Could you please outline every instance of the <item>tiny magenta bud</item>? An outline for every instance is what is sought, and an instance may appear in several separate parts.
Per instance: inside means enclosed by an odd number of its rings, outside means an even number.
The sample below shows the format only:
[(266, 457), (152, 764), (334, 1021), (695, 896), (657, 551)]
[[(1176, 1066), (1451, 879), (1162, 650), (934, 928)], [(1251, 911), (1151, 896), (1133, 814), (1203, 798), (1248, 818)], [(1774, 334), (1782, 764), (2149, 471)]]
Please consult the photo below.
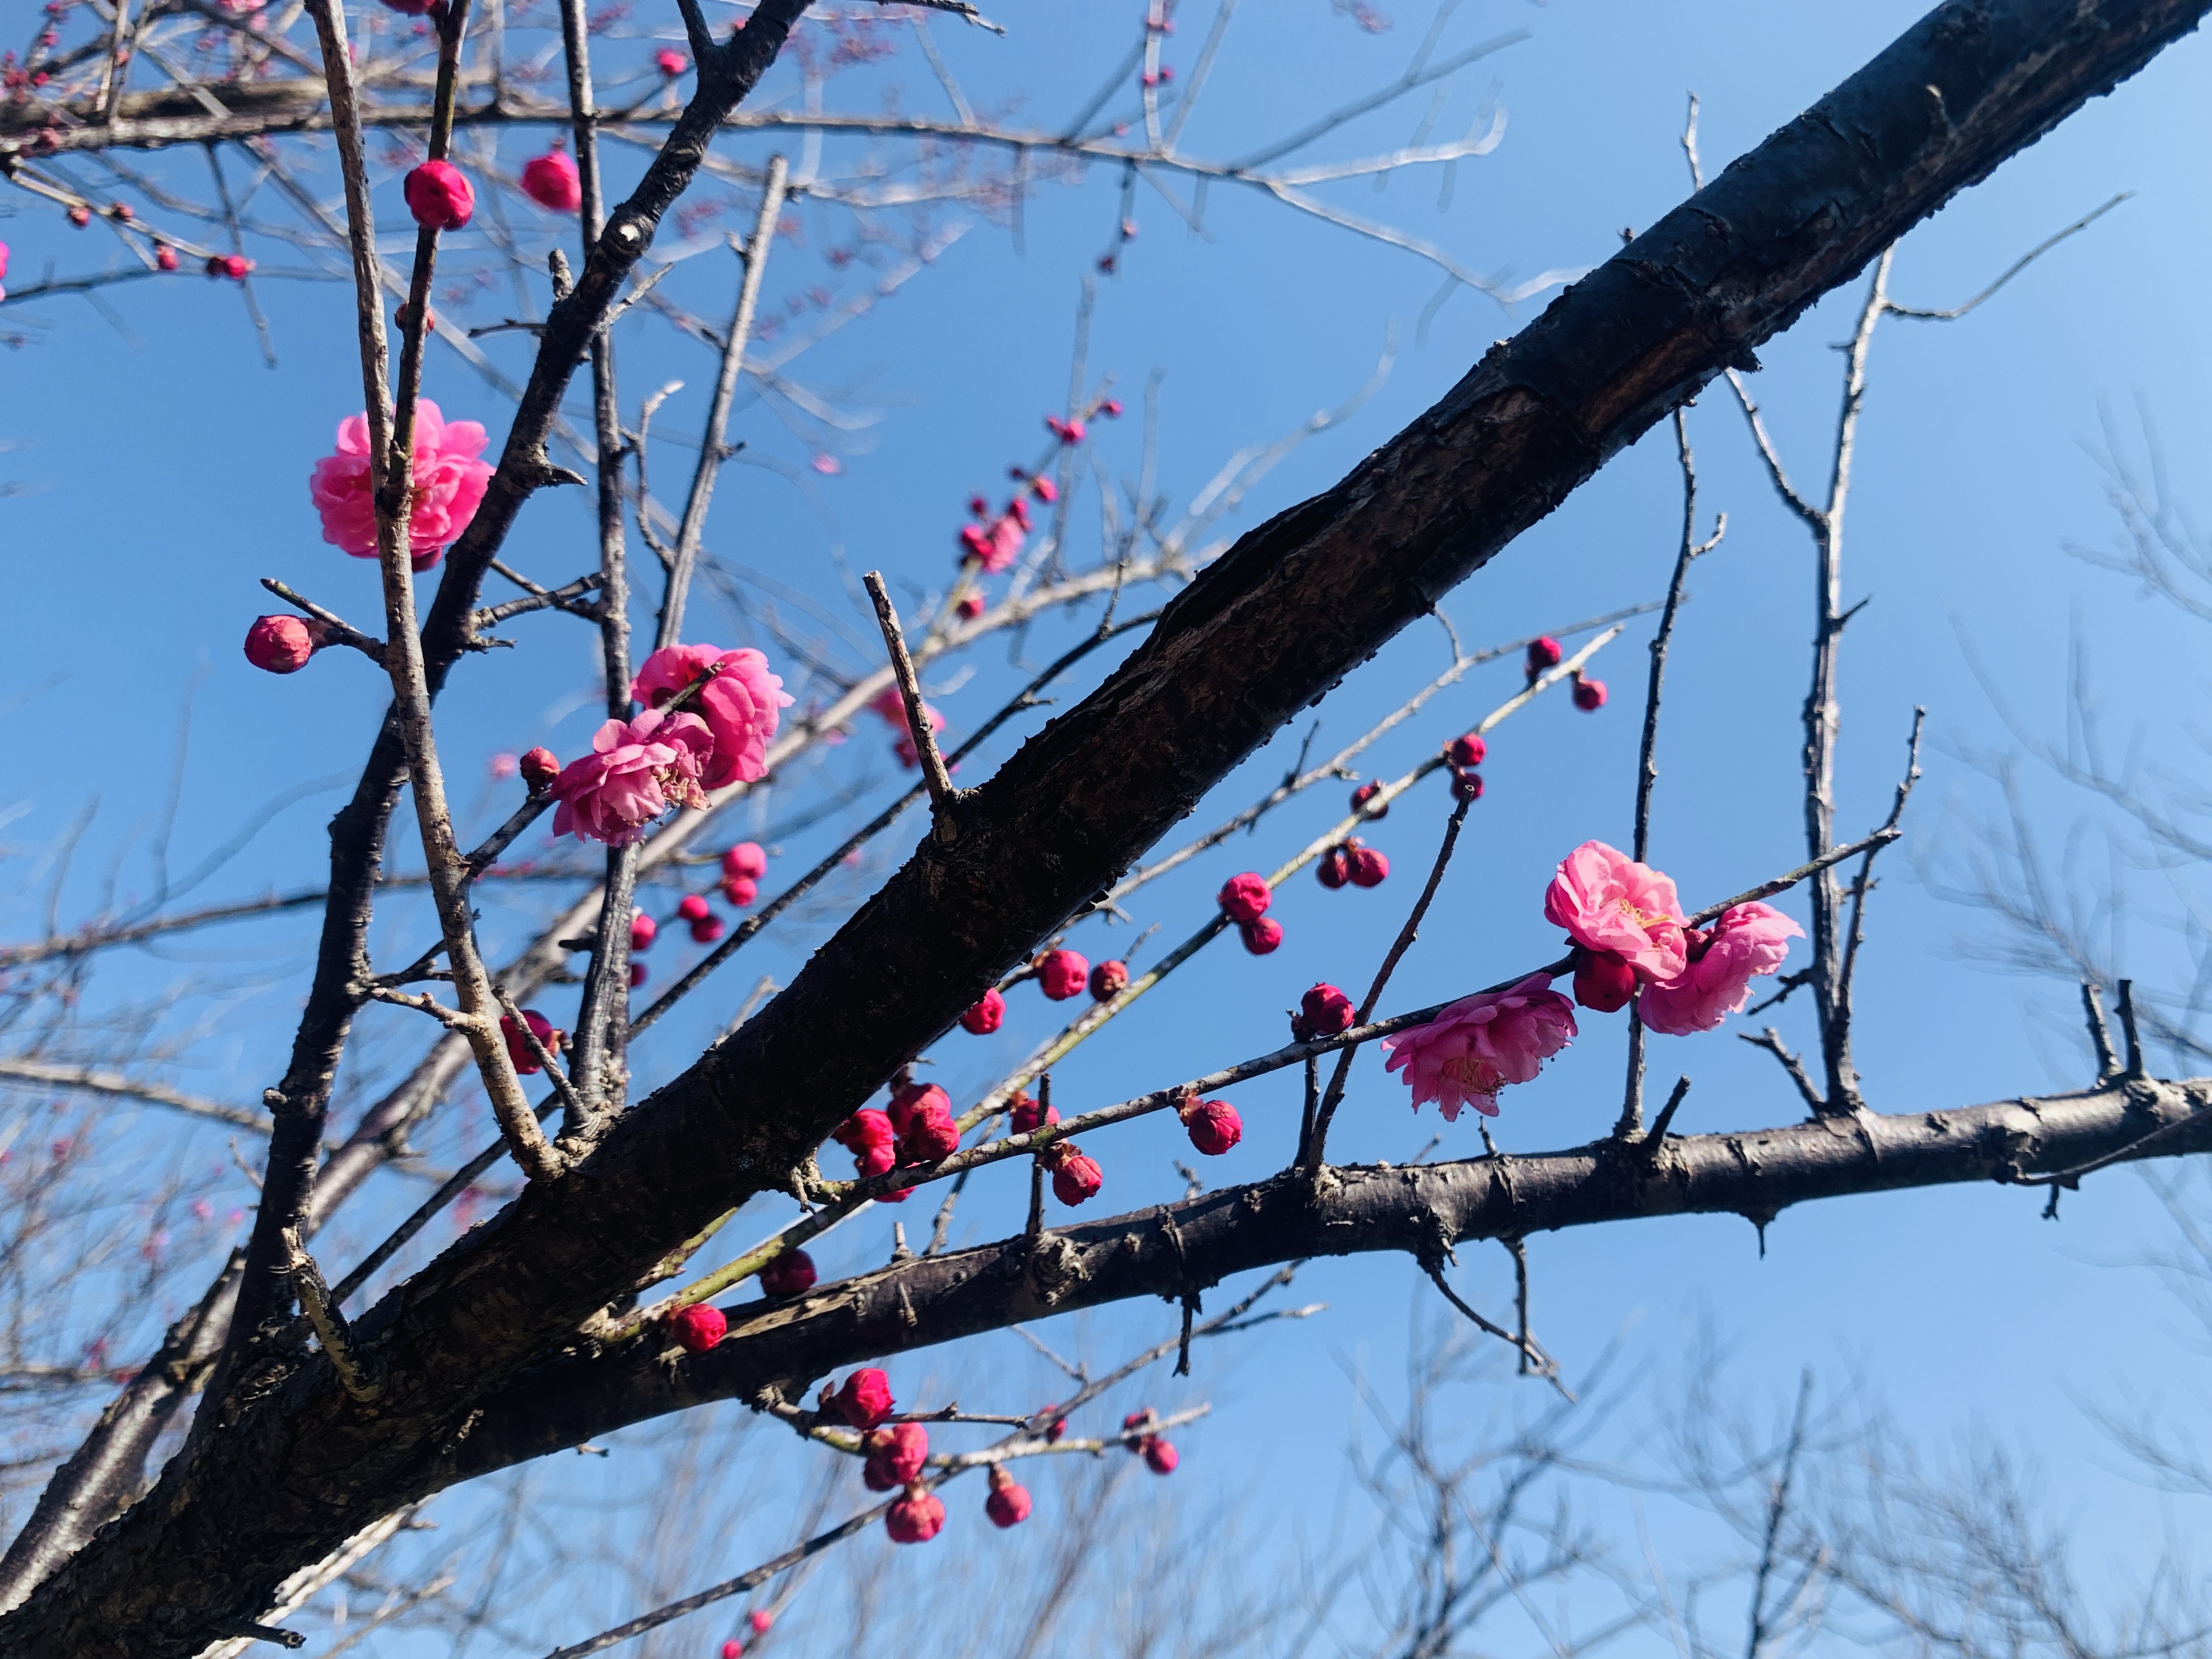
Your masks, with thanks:
[(649, 949), (657, 936), (659, 925), (655, 919), (641, 909), (633, 915), (630, 934), (630, 949), (634, 953)]
[(696, 1354), (707, 1352), (720, 1343), (728, 1326), (725, 1314), (709, 1304), (701, 1303), (684, 1306), (669, 1317), (667, 1322), (672, 1337), (688, 1352)]
[(1173, 1444), (1164, 1438), (1153, 1437), (1146, 1444), (1143, 1454), (1147, 1468), (1156, 1474), (1164, 1476), (1172, 1474), (1179, 1463), (1179, 1455)]
[(90, 209), (82, 204), (70, 207), (67, 211), (67, 218), (72, 225), (81, 228), (88, 226), (91, 216)]
[(979, 519), (986, 518), (988, 514), (988, 505), (985, 497), (980, 495), (970, 495), (968, 503), (968, 509), (971, 514)]
[(742, 1644), (734, 1638), (725, 1640), (720, 1648), (720, 1659), (740, 1659), (743, 1653)]
[(917, 1485), (908, 1487), (905, 1497), (892, 1504), (885, 1517), (886, 1530), (893, 1540), (901, 1544), (928, 1542), (942, 1529), (945, 1513), (941, 1499)]
[(829, 1408), (854, 1428), (863, 1431), (872, 1430), (892, 1413), (895, 1405), (886, 1372), (872, 1366), (853, 1372), (829, 1402)]
[[(512, 1018), (502, 1015), (499, 1025), (515, 1072), (525, 1076), (536, 1073), (543, 1068)], [(549, 1053), (558, 1053), (562, 1045), (562, 1034), (543, 1015), (534, 1009), (520, 1010), (524, 1022)]]
[(1284, 936), (1284, 929), (1279, 922), (1272, 918), (1264, 917), (1240, 925), (1240, 934), (1245, 949), (1253, 955), (1269, 955), (1280, 945)]
[(1559, 641), (1549, 636), (1543, 636), (1532, 642), (1527, 648), (1525, 663), (1528, 677), (1533, 680), (1564, 660), (1564, 652)]
[(1376, 849), (1363, 846), (1352, 849), (1348, 854), (1347, 872), (1351, 883), (1359, 887), (1370, 888), (1377, 885), (1388, 877), (1389, 867), (1388, 857)]
[(1027, 1519), (1032, 1509), (1030, 1494), (1008, 1474), (1002, 1465), (994, 1464), (989, 1472), (990, 1490), (985, 1505), (988, 1517), (1000, 1528), (1011, 1528)]
[[(395, 309), (395, 323), (404, 331), (412, 328), (413, 309), (411, 303), (404, 301)], [(436, 321), (435, 309), (425, 303), (423, 332), (427, 333), (434, 329)]]
[(939, 1085), (908, 1082), (893, 1090), (886, 1111), (887, 1119), (895, 1134), (903, 1135), (919, 1115), (940, 1111), (950, 1113), (950, 1097)]
[(769, 857), (759, 844), (750, 841), (734, 844), (723, 854), (720, 866), (724, 876), (757, 880), (764, 876)]
[(1042, 1104), (1024, 1091), (1018, 1090), (1007, 1101), (1012, 1132), (1018, 1133), (1030, 1133), (1046, 1124), (1057, 1123), (1060, 1120), (1056, 1108)]
[(1064, 422), (1060, 433), (1061, 441), (1064, 445), (1072, 446), (1080, 444), (1086, 436), (1086, 425), (1081, 419)]
[(725, 935), (726, 925), (720, 918), (710, 915), (705, 919), (690, 923), (689, 930), (690, 937), (695, 943), (704, 945), (710, 945), (720, 940)]
[(1571, 697), (1576, 708), (1591, 713), (1602, 707), (1607, 700), (1607, 688), (1603, 681), (1583, 677), (1577, 673), (1573, 682)]
[(1038, 962), (1037, 978), (1044, 994), (1052, 1000), (1063, 1000), (1073, 997), (1086, 988), (1091, 967), (1086, 958), (1072, 950), (1056, 949), (1045, 954)]
[(127, 222), (135, 219), (135, 211), (129, 204), (118, 201), (112, 204), (109, 210), (112, 216), (118, 220)]
[(1059, 492), (1056, 483), (1050, 478), (1039, 475), (1030, 482), (1030, 488), (1039, 499), (1049, 505), (1056, 502)]
[(1067, 1425), (1066, 1418), (1062, 1416), (1055, 1418), (1044, 1431), (1044, 1437), (1048, 1443), (1057, 1443), (1065, 1435)]
[(878, 1109), (861, 1108), (832, 1132), (832, 1139), (857, 1153), (875, 1147), (889, 1148), (895, 1138), (896, 1132), (887, 1114)]
[(176, 249), (167, 244), (161, 244), (155, 250), (155, 256), (157, 268), (163, 272), (175, 272), (179, 268), (179, 262)]
[(1263, 876), (1249, 872), (1231, 877), (1218, 893), (1218, 903), (1232, 921), (1241, 924), (1258, 921), (1272, 903), (1272, 890)]
[(981, 593), (972, 592), (962, 597), (957, 608), (958, 613), (963, 620), (973, 620), (981, 616), (986, 609), (986, 601)]
[[(1099, 413), (1109, 418), (1118, 418), (1123, 414), (1123, 406), (1120, 400), (1109, 398), (1100, 406)], [(1134, 235), (1134, 228), (1125, 223), (1125, 234)]]
[(906, 1423), (889, 1425), (869, 1432), (864, 1443), (867, 1451), (865, 1477), (870, 1489), (878, 1491), (895, 1490), (916, 1480), (927, 1462), (928, 1443), (927, 1430), (920, 1424)]
[(1301, 1042), (1336, 1036), (1352, 1028), (1357, 1012), (1348, 995), (1336, 986), (1324, 982), (1314, 985), (1303, 997), (1298, 1014), (1293, 1017), (1293, 1036)]
[(666, 77), (673, 79), (684, 74), (690, 66), (688, 58), (684, 53), (672, 48), (664, 47), (655, 53), (655, 64), (660, 73)]
[(307, 621), (289, 615), (260, 616), (250, 627), (244, 645), (244, 653), (250, 664), (271, 673), (289, 674), (304, 666), (322, 642)]
[(420, 227), (440, 231), (459, 230), (470, 222), (474, 208), (474, 189), (461, 170), (443, 161), (427, 161), (409, 172), (403, 184), (403, 196), (410, 213)]
[(960, 1017), (959, 1024), (963, 1030), (973, 1035), (988, 1035), (999, 1030), (1003, 1024), (1006, 1005), (1004, 996), (994, 987), (986, 990), (982, 997)]
[(1618, 952), (1577, 948), (1573, 980), (1574, 999), (1578, 1005), (1599, 1012), (1613, 1012), (1625, 1006), (1637, 991), (1636, 970)]
[(1370, 804), (1381, 792), (1383, 786), (1379, 779), (1364, 783), (1353, 792), (1351, 803), (1353, 811), (1363, 814), (1370, 819), (1379, 819), (1386, 816), (1389, 810), (1388, 803), (1370, 808)]
[(1472, 803), (1481, 799), (1485, 790), (1485, 783), (1480, 773), (1471, 769), (1455, 770), (1452, 786), (1453, 798), (1456, 800)]
[(1054, 1194), (1060, 1202), (1071, 1207), (1079, 1206), (1097, 1194), (1103, 1186), (1103, 1171), (1096, 1161), (1082, 1152), (1073, 1141), (1060, 1141), (1047, 1148), (1041, 1157), (1051, 1170)]
[(1452, 739), (1448, 747), (1448, 759), (1454, 767), (1470, 768), (1480, 765), (1486, 757), (1487, 746), (1485, 739), (1479, 732), (1468, 732)]
[(547, 747), (537, 746), (526, 751), (520, 758), (518, 764), (520, 775), (529, 789), (534, 792), (545, 788), (557, 777), (562, 768), (557, 758)]
[(518, 775), (520, 757), (511, 751), (498, 751), (492, 756), (489, 763), (489, 775), (496, 781)]
[(696, 922), (708, 919), (711, 915), (711, 907), (705, 896), (696, 894), (688, 894), (681, 900), (677, 909), (678, 916), (686, 921)]
[(818, 1271), (805, 1249), (791, 1249), (776, 1257), (760, 1270), (758, 1279), (764, 1294), (780, 1299), (803, 1294), (817, 1283)]
[(1349, 878), (1348, 854), (1344, 847), (1339, 846), (1331, 848), (1321, 857), (1316, 865), (1316, 878), (1324, 887), (1333, 890), (1343, 888)]
[(1127, 964), (1118, 959), (1100, 963), (1091, 971), (1088, 984), (1092, 999), (1100, 1003), (1110, 1001), (1129, 985), (1130, 975)]
[(1178, 1110), (1194, 1149), (1206, 1156), (1224, 1155), (1242, 1139), (1241, 1114), (1226, 1100), (1211, 1099), (1188, 1102)]
[(774, 1620), (772, 1613), (765, 1609), (757, 1609), (750, 1613), (748, 1621), (750, 1628), (755, 1634), (763, 1634), (772, 1626)]
[(526, 162), (520, 174), (520, 185), (525, 194), (538, 205), (549, 210), (566, 214), (578, 213), (581, 200), (580, 177), (574, 160), (564, 150), (556, 148)]
[(746, 908), (754, 903), (757, 896), (757, 883), (750, 878), (738, 877), (726, 877), (720, 884), (720, 889), (728, 902), (737, 908)]
[(629, 981), (631, 988), (635, 989), (643, 986), (648, 976), (648, 970), (644, 963), (633, 962), (629, 965)]

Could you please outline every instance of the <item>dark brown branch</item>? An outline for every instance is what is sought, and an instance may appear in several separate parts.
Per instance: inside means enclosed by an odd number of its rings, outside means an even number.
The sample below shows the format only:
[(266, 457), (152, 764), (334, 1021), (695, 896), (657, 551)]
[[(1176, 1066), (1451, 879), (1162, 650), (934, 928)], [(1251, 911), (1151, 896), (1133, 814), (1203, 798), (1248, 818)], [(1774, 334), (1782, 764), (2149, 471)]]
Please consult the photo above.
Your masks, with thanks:
[(937, 840), (949, 844), (957, 837), (957, 829), (951, 813), (956, 793), (939, 750), (896, 610), (879, 572), (870, 571), (862, 578), (873, 605), (890, 656), (921, 769), (932, 799)]

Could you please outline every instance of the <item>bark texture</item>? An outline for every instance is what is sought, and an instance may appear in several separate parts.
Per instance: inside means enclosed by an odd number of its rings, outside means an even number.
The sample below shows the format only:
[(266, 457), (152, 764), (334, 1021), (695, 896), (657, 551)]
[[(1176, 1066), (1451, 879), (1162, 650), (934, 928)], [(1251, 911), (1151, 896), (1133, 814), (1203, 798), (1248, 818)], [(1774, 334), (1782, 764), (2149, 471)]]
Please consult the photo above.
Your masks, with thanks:
[[(270, 1354), (250, 1369), (153, 1490), (0, 1622), (0, 1656), (185, 1659), (224, 1618), (252, 1616), (278, 1582), (391, 1510), (481, 1431), (483, 1402), (557, 1357), (580, 1322), (714, 1214), (786, 1179), (829, 1130), (1036, 943), (1100, 893), (1219, 777), (1726, 365), (1735, 364), (1949, 198), (2194, 27), (2212, 0), (1953, 0), (1569, 292), (1338, 486), (1255, 530), (1170, 606), (1151, 638), (1097, 693), (1052, 723), (951, 812), (957, 835), (928, 841), (768, 1008), (614, 1126), (589, 1160), (563, 1180), (535, 1186), (356, 1324), (385, 1389), (373, 1405), (349, 1400), (319, 1354)], [(1209, 1228), (1258, 1221), (1269, 1206), (1214, 1198)], [(513, 512), (496, 480), (479, 520), (495, 542)], [(1388, 1193), (1410, 1177), (1383, 1171), (1345, 1188)], [(714, 124), (702, 120), (671, 142), (702, 149)], [(1466, 1166), (1411, 1181), (1483, 1184)], [(649, 222), (617, 214), (599, 247)], [(1847, 1128), (1829, 1156), (1866, 1159)], [(578, 293), (609, 294), (587, 270)], [(482, 556), (465, 538), (456, 566)], [(525, 416), (544, 401), (535, 376)]]

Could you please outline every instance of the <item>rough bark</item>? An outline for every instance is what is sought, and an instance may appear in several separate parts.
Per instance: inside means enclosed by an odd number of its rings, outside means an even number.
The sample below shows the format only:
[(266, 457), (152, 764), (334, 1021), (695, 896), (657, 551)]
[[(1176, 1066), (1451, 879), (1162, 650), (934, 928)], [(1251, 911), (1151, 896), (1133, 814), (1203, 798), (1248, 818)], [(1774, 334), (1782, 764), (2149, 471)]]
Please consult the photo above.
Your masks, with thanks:
[[(252, 1614), (277, 1583), (391, 1508), (430, 1461), (466, 1444), (481, 1401), (557, 1349), (580, 1322), (712, 1215), (775, 1184), (903, 1060), (945, 1028), (994, 978), (1100, 892), (1218, 779), (1723, 367), (1735, 363), (1954, 194), (2195, 27), (2211, 0), (1954, 0), (1567, 294), (1337, 487), (1254, 531), (1169, 608), (1149, 641), (1094, 695), (1048, 726), (956, 809), (957, 836), (931, 841), (817, 956), (787, 993), (616, 1126), (587, 1164), (561, 1182), (535, 1188), (357, 1322), (386, 1378), (374, 1407), (348, 1400), (319, 1357), (294, 1356), (253, 1376), (159, 1484), (0, 1625), (0, 1655), (186, 1656), (222, 1618)], [(677, 137), (702, 149), (712, 123)]]

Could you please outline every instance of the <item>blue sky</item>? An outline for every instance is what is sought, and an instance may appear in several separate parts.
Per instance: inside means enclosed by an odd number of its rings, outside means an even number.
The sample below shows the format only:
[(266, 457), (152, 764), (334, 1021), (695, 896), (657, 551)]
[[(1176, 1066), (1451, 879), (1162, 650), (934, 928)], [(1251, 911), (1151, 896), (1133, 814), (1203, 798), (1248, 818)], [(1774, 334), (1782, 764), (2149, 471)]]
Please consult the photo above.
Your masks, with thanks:
[[(2088, 1074), (2069, 988), (1991, 973), (1971, 958), (1996, 924), (1933, 890), (1993, 799), (1967, 756), (2014, 746), (1991, 694), (2033, 734), (2063, 736), (2069, 647), (2078, 640), (2111, 720), (2152, 756), (2179, 753), (2204, 687), (2186, 619), (2066, 551), (2114, 531), (2091, 449), (2150, 410), (2185, 500), (2207, 439), (2203, 52), (2192, 39), (1969, 192), (1901, 245), (1892, 287), (1905, 303), (1955, 305), (2051, 232), (2123, 191), (2132, 198), (1958, 324), (1886, 323), (1877, 338), (1846, 553), (1848, 598), (1872, 598), (1846, 642), (1841, 821), (1847, 832), (1885, 812), (1914, 705), (1929, 708), (1929, 774), (1875, 903), (1862, 991), (1861, 1063), (1875, 1108), (1899, 1113), (2079, 1085)], [(264, 283), (280, 366), (266, 368), (229, 286), (183, 276), (117, 291), (112, 322), (74, 300), (0, 313), (27, 341), (0, 357), (0, 477), (27, 487), (0, 505), (10, 570), (0, 902), (11, 938), (41, 927), (55, 849), (92, 796), (100, 803), (59, 890), (64, 922), (151, 888), (150, 843), (186, 687), (192, 744), (169, 861), (183, 870), (297, 784), (350, 778), (382, 701), (368, 665), (333, 653), (289, 680), (254, 673), (236, 652), (264, 574), (284, 577), (360, 622), (375, 614), (374, 570), (320, 544), (304, 479), (359, 393), (343, 285)], [(2094, 1181), (2049, 1224), (2037, 1196), (1992, 1188), (1891, 1195), (1788, 1212), (1759, 1241), (1740, 1219), (1672, 1220), (1532, 1240), (1540, 1335), (1571, 1369), (1621, 1340), (1660, 1402), (1707, 1321), (1733, 1343), (1728, 1378), (1749, 1399), (1785, 1394), (1803, 1366), (1883, 1399), (1929, 1448), (1978, 1425), (2044, 1458), (2054, 1506), (2118, 1560), (2168, 1522), (2199, 1546), (2203, 1517), (2150, 1501), (2077, 1407), (2130, 1376), (2180, 1390), (2198, 1363), (2155, 1276), (2124, 1262), (2165, 1233), (2146, 1188), (2126, 1172)], [(741, 404), (733, 434), (806, 482), (745, 466), (725, 475), (708, 539), (863, 629), (830, 555), (921, 589), (945, 580), (964, 498), (1036, 453), (1041, 416), (1063, 397), (1079, 288), (1119, 214), (1116, 179), (1101, 170), (1029, 202), (1021, 239), (974, 220), (933, 267), (793, 372), (863, 422), (834, 436), (757, 398)], [(1920, 8), (1491, 1), (1450, 18), (1445, 48), (1516, 30), (1528, 37), (1457, 75), (1437, 131), (1455, 134), (1493, 96), (1508, 118), (1495, 152), (1458, 165), (1448, 208), (1431, 172), (1328, 198), (1437, 241), (1475, 270), (1516, 274), (1595, 263), (1687, 193), (1678, 135), (1693, 89), (1710, 174), (1886, 44)], [(1236, 448), (1270, 441), (1363, 384), (1395, 334), (1391, 374), (1364, 410), (1277, 467), (1234, 522), (1246, 526), (1334, 481), (1533, 313), (1462, 291), (1418, 331), (1438, 279), (1421, 260), (1225, 188), (1212, 192), (1201, 237), (1144, 189), (1121, 273), (1099, 283), (1089, 356), (1133, 410), (1098, 445), (1115, 477), (1135, 471), (1143, 386), (1160, 373), (1160, 488), (1181, 505)], [(1706, 514), (1729, 515), (1681, 623), (1662, 745), (1653, 858), (1699, 903), (1797, 861), (1797, 725), (1814, 593), (1809, 545), (1765, 484), (1730, 400), (1714, 392), (1691, 413)], [(1548, 955), (1540, 894), (1555, 860), (1588, 836), (1626, 842), (1644, 641), (1640, 623), (1600, 664), (1614, 698), (1595, 716), (1551, 698), (1501, 728), (1462, 851), (1388, 1003), (1419, 1006)], [(1435, 784), (1376, 830), (1397, 872), (1376, 893), (1285, 888), (1283, 951), (1257, 960), (1222, 944), (1055, 1077), (1061, 1099), (1098, 1103), (1274, 1046), (1282, 1008), (1314, 979), (1365, 982), (1431, 854), (1446, 807)], [(1304, 1474), (1272, 1453), (1289, 1439), (1333, 1449), (1352, 1406), (1340, 1354), (1393, 1375), (1420, 1279), (1411, 1261), (1364, 1256), (1311, 1267), (1296, 1295), (1332, 1306), (1160, 1395), (1216, 1401), (1177, 1478), (1182, 1501), (1289, 1500)], [(1662, 428), (1620, 459), (1448, 602), (1469, 644), (1510, 638), (1660, 593), (1680, 521), (1672, 445)], [(191, 981), (161, 1027), (184, 1087), (246, 1102), (277, 1074), (313, 935), (299, 920), (223, 931), (101, 965), (91, 994), (120, 1003)], [(1231, 160), (1398, 72), (1427, 21), (1410, 6), (1374, 35), (1314, 0), (1241, 12), (1185, 147)], [(495, 750), (586, 744), (592, 643), (576, 625), (539, 616), (514, 630), (523, 649), (461, 667), (439, 720), (459, 801), (471, 805)], [(1127, 42), (1138, 10), (1000, 0), (1006, 39), (938, 25), (936, 40), (979, 105), (1066, 110)], [(1800, 483), (1822, 480), (1856, 283), (1767, 349), (1756, 390)], [(1594, 1136), (1618, 1111), (1620, 1031), (1596, 1018), (1541, 1082), (1509, 1094), (1500, 1142), (1531, 1152)], [(1796, 1103), (1771, 1060), (1722, 1035), (1655, 1042), (1654, 1077), (1695, 1076), (1683, 1128), (1788, 1121)], [(1134, 921), (1181, 939), (1228, 872), (1272, 864), (1337, 816), (1341, 794), (1321, 788), (1239, 846), (1146, 891)], [(1358, 672), (1322, 709), (1317, 753), (1361, 729), (1447, 659), (1441, 632), (1417, 627)], [(195, 902), (312, 882), (329, 791), (288, 805)], [(830, 925), (824, 915), (776, 933), (638, 1062), (647, 1083), (678, 1070), (761, 972), (787, 976)], [(1404, 1158), (1437, 1132), (1365, 1060), (1337, 1134), (1340, 1157)], [(1100, 1139), (1111, 1211), (1174, 1195), (1182, 1138), (1157, 1118)], [(622, 361), (624, 401), (681, 376), (665, 429), (694, 433), (713, 368), (702, 347), (647, 328)], [(534, 500), (510, 549), (533, 575), (565, 579), (589, 564), (588, 501), (577, 490)], [(21, 196), (0, 206), (15, 289), (107, 254)], [(1375, 753), (1393, 776), (1516, 688), (1504, 664), (1475, 674)], [(1288, 1077), (1239, 1091), (1249, 1133), (1208, 1180), (1255, 1179), (1287, 1155), (1297, 1107)], [(1049, 1027), (1028, 987), (1000, 1037), (939, 1044), (937, 1080), (977, 1091)], [(1019, 680), (995, 646), (939, 698), (957, 737)], [(1295, 755), (1300, 725), (1213, 792), (1191, 823), (1209, 824), (1263, 792)], [(442, 351), (425, 382), (449, 416), (504, 421), (498, 397)], [(420, 1034), (386, 1011), (365, 1022), (356, 1091), (410, 1054)], [(1421, 94), (1326, 142), (1330, 157), (1398, 145), (1425, 106)], [(2154, 920), (2173, 893), (2096, 851), (2068, 872), (2086, 890), (2126, 880)], [(1012, 1179), (979, 1182), (962, 1224), (991, 1237), (1017, 1204)], [(2172, 940), (2138, 922), (2119, 951), (2145, 979), (2175, 975)], [(1510, 1287), (1501, 1252), (1471, 1250), (1460, 1282), (1494, 1310)], [(1173, 1318), (1154, 1307), (1089, 1322), (1103, 1355)], [(870, 1217), (823, 1254), (845, 1267), (879, 1259), (889, 1226)], [(770, 271), (771, 302), (826, 278), (811, 243)], [(143, 1121), (195, 1166), (224, 1160), (221, 1136)], [(2081, 803), (2036, 781), (2030, 799), (2054, 848)], [(915, 109), (944, 105), (912, 52), (885, 70)], [(827, 769), (889, 781), (872, 729)], [(379, 948), (408, 955), (428, 916), (397, 905)], [(728, 282), (690, 264), (685, 302), (719, 315)], [(1169, 58), (1188, 66), (1211, 14), (1188, 9)], [(781, 848), (774, 878), (828, 842), (815, 830)], [(1097, 959), (1121, 945), (1095, 920), (1073, 941)], [(1466, 1120), (1443, 1132), (1445, 1153), (1474, 1150)]]

